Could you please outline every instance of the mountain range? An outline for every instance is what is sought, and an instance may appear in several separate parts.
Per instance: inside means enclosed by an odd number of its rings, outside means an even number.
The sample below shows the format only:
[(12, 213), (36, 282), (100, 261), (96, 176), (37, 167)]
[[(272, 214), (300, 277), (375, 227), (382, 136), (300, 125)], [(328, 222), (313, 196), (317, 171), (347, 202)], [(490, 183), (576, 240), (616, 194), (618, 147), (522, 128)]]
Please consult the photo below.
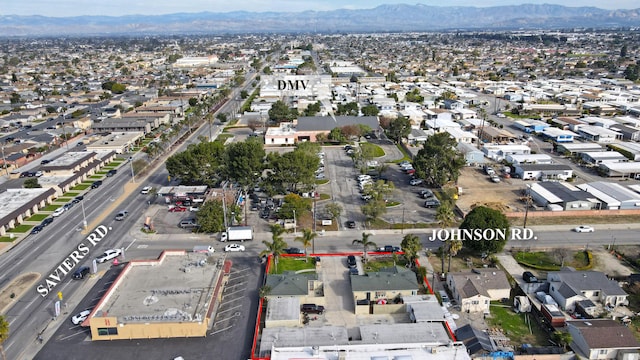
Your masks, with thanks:
[(315, 33), (390, 32), (469, 30), (555, 29), (640, 27), (640, 8), (628, 10), (608, 10), (592, 7), (570, 7), (546, 4), (541, 5), (527, 4), (514, 6), (476, 7), (442, 7), (422, 5), (395, 4), (378, 6), (372, 9), (292, 12), (253, 12), (241, 11), (221, 13), (206, 12), (194, 13), (180, 13), (161, 15), (94, 16), (64, 17), (0, 15), (0, 36), (33, 36), (138, 35), (161, 34), (226, 34), (249, 33)]

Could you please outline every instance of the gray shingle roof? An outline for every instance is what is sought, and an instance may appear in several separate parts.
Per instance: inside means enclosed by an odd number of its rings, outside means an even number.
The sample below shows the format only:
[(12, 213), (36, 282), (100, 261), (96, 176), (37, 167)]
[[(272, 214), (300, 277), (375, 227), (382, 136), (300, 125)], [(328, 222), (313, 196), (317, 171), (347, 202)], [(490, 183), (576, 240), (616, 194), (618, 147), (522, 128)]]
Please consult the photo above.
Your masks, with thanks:
[(604, 273), (595, 271), (560, 271), (558, 272), (550, 272), (548, 276), (551, 279), (557, 279), (572, 289), (574, 293), (579, 294), (586, 290), (599, 290), (610, 296), (618, 296), (627, 295), (627, 293), (620, 287), (616, 281), (609, 280)]
[(317, 274), (313, 273), (304, 273), (300, 274), (290, 273), (285, 273), (283, 274), (276, 274), (268, 275), (265, 284), (271, 288), (269, 295), (272, 296), (303, 296), (308, 294), (308, 280), (317, 280)]
[(629, 328), (613, 320), (607, 319), (592, 319), (587, 321), (582, 320), (578, 321), (567, 321), (567, 325), (576, 328), (584, 339), (590, 349), (617, 348), (640, 348), (640, 342), (638, 342)]
[(297, 131), (330, 131), (337, 127), (342, 127), (348, 125), (366, 125), (375, 131), (379, 126), (378, 117), (374, 116), (337, 116), (334, 118), (330, 116), (314, 116), (310, 117), (299, 117), (296, 128)]
[(416, 276), (414, 272), (400, 267), (396, 267), (394, 272), (387, 269), (382, 270), (379, 272), (370, 272), (363, 276), (359, 276), (355, 275), (351, 276), (351, 285), (353, 291), (364, 291), (413, 290), (417, 291), (419, 287), (417, 281)]

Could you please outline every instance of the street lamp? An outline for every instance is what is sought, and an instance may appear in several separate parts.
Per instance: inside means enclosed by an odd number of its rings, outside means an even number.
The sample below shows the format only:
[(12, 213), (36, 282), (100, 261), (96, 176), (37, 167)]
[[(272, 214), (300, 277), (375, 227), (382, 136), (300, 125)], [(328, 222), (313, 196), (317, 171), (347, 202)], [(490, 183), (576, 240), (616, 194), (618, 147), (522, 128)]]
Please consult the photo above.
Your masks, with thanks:
[(133, 164), (133, 159), (131, 159), (129, 160), (131, 172), (132, 178), (132, 183), (135, 183), (135, 178)]
[(83, 227), (86, 232), (88, 226), (87, 223), (85, 211), (84, 204), (84, 202), (80, 201), (83, 215)]

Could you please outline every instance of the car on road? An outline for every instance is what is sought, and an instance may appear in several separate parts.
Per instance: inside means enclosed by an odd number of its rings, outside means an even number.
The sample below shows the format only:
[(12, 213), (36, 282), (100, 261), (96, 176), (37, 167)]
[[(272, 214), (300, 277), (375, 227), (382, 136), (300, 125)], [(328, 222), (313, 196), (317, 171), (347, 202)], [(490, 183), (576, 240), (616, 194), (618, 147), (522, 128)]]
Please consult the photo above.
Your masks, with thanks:
[(349, 255), (347, 258), (347, 264), (349, 268), (352, 268), (357, 266), (357, 264), (356, 259), (354, 255)]
[(301, 249), (293, 247), (283, 250), (288, 254), (304, 254), (304, 251)]
[(490, 176), (490, 180), (495, 183), (499, 183), (501, 181), (500, 177), (495, 174)]
[(34, 175), (36, 177), (40, 177), (44, 175), (45, 174), (41, 171), (39, 170), (35, 172)]
[(96, 181), (91, 184), (91, 189), (95, 189), (101, 186), (104, 183), (100, 180)]
[(97, 263), (102, 263), (113, 259), (121, 255), (122, 251), (121, 249), (110, 249), (108, 250), (107, 250), (101, 255), (96, 258)]
[(397, 252), (401, 251), (401, 248), (396, 246), (386, 245), (384, 246), (379, 248), (378, 251), (381, 252)]
[(324, 306), (320, 305), (312, 304), (303, 304), (301, 307), (301, 311), (305, 313), (322, 314), (325, 310)]
[(41, 225), (45, 227), (51, 224), (54, 220), (53, 218), (46, 218), (42, 221)]
[(591, 226), (585, 225), (581, 225), (575, 228), (574, 229), (575, 232), (583, 233), (586, 232), (593, 232), (596, 230)]
[(67, 209), (63, 206), (64, 207), (60, 207), (53, 212), (52, 215), (53, 217), (57, 217), (64, 213)]
[(74, 316), (71, 318), (71, 322), (75, 325), (78, 325), (85, 321), (91, 312), (91, 310), (85, 310)]
[(125, 219), (128, 215), (128, 211), (119, 211), (115, 217), (116, 222), (117, 221), (121, 221)]
[(82, 196), (79, 196), (75, 197), (72, 201), (72, 203), (76, 204), (83, 200), (85, 198)]
[(23, 178), (24, 177), (34, 177), (36, 173), (35, 172), (25, 171), (26, 172), (22, 172), (19, 177)]
[(140, 193), (144, 195), (149, 194), (153, 188), (154, 187), (149, 186), (146, 186), (141, 189)]
[(82, 266), (79, 268), (73, 273), (72, 278), (78, 280), (82, 279), (87, 275), (90, 273), (90, 267), (88, 266)]
[(423, 183), (423, 180), (421, 179), (414, 179), (410, 180), (410, 186), (415, 186), (419, 185)]
[(51, 162), (51, 160), (45, 159), (41, 161), (41, 165), (43, 165), (47, 164)]
[(168, 211), (171, 212), (185, 212), (189, 209), (187, 207), (178, 205), (173, 205), (169, 207)]
[(238, 244), (229, 244), (225, 246), (224, 251), (227, 252), (241, 252), (245, 251), (245, 246)]
[(111, 177), (115, 175), (116, 175), (117, 171), (118, 170), (113, 169), (111, 170), (109, 170), (106, 174), (107, 177)]
[(347, 220), (346, 226), (347, 224), (347, 227), (351, 229), (355, 229), (356, 227), (356, 222), (352, 220), (348, 221)]
[(42, 225), (37, 225), (32, 228), (31, 234), (36, 234), (40, 232), (44, 229), (44, 226)]

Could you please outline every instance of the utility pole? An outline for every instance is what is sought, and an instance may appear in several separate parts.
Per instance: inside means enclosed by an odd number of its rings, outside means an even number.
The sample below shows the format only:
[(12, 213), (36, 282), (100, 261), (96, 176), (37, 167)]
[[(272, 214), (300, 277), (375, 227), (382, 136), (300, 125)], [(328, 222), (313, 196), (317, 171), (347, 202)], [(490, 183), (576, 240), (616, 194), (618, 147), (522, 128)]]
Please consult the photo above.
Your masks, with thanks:
[(523, 228), (526, 228), (527, 223), (528, 213), (530, 205), (530, 188), (528, 185), (527, 188), (525, 196), (525, 215), (524, 219)]

